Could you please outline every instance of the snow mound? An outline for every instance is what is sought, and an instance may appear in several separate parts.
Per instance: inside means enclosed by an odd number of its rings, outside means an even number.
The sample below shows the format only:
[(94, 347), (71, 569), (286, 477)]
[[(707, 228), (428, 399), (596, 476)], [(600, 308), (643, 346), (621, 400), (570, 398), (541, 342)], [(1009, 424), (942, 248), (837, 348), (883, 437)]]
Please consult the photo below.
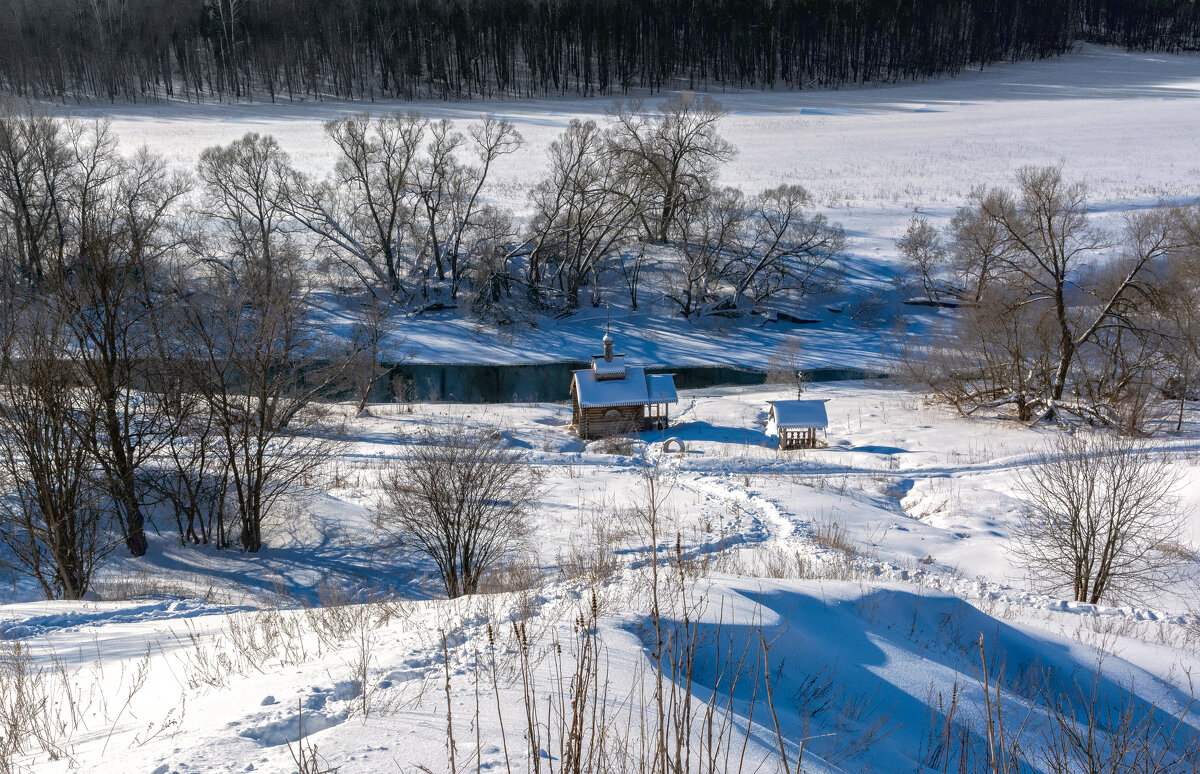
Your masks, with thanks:
[[(730, 698), (742, 717), (764, 717), (763, 682), (745, 676), (731, 680), (730, 654), (748, 654), (746, 663), (760, 670), (765, 650), (774, 702), (786, 739), (809, 739), (805, 752), (844, 770), (890, 770), (920, 747), (927, 724), (938, 722), (931, 696), (959, 694), (968, 706), (982, 706), (981, 646), (993, 671), (1001, 664), (1006, 675), (1030, 676), (1064, 695), (1094, 680), (1102, 704), (1114, 706), (1130, 699), (1131, 685), (1138, 711), (1161, 717), (1163, 725), (1171, 722), (1170, 714), (1187, 704), (1190, 698), (1118, 656), (1105, 656), (1102, 674), (1097, 677), (1098, 652), (1078, 642), (997, 619), (957, 597), (900, 585), (865, 586), (851, 582), (720, 579), (711, 591), (697, 636), (700, 646), (692, 673), (695, 697), (705, 703), (716, 693), (720, 705)], [(647, 649), (654, 631), (646, 620), (633, 626)], [(1004, 701), (1029, 709), (1028, 697), (1008, 692)]]
[[(12, 606), (4, 610), (6, 617), (0, 619), (0, 631), (6, 639), (25, 639), (40, 636), (50, 632), (89, 626), (103, 626), (111, 624), (137, 624), (155, 621), (188, 619), (206, 615), (225, 614), (251, 608), (219, 605), (193, 600), (166, 600), (147, 604), (105, 603), (77, 603), (70, 608), (57, 612), (21, 618), (20, 613), (31, 606)], [(37, 609), (44, 610), (48, 605), (36, 605)]]
[(309, 712), (301, 714), (297, 712), (272, 721), (259, 724), (242, 730), (239, 735), (256, 742), (265, 747), (272, 747), (297, 742), (300, 738), (301, 721), (304, 737), (338, 726), (346, 720), (346, 716), (340, 713), (330, 714), (319, 712)]

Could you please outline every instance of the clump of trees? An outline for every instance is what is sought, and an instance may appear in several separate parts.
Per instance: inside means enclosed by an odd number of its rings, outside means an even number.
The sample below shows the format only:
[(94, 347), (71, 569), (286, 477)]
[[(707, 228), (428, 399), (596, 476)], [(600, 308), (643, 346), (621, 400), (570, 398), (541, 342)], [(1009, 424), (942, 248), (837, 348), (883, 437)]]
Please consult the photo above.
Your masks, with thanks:
[(1085, 185), (1068, 180), (1060, 167), (1020, 169), (1013, 188), (978, 189), (942, 234), (917, 216), (898, 244), (913, 276), (932, 299), (960, 307), (952, 321), (911, 351), (905, 362), (911, 375), (964, 414), (1009, 410), (1020, 421), (1035, 422), (1068, 414), (1131, 434), (1142, 433), (1158, 415), (1164, 388), (1182, 399), (1191, 391), (1195, 343), (1185, 314), (1195, 287), (1190, 280), (1200, 247), (1197, 207), (1163, 207), (1130, 213), (1118, 230), (1101, 229), (1090, 215)]
[[(106, 124), (58, 121), (41, 114), (0, 115), (0, 441), (0, 472), (6, 485), (0, 499), (0, 536), (19, 570), (36, 579), (50, 597), (78, 598), (86, 592), (98, 560), (119, 544), (136, 557), (147, 551), (148, 514), (158, 502), (170, 504), (182, 541), (257, 551), (262, 547), (262, 528), (277, 498), (325, 457), (303, 430), (318, 418), (313, 399), (337, 385), (359, 343), (353, 338), (333, 343), (313, 323), (307, 293), (309, 273), (278, 198), (287, 158), (271, 139), (254, 136), (202, 153), (196, 178), (169, 172), (163, 160), (144, 151), (123, 154)], [(185, 228), (194, 216), (207, 224), (197, 235)]]
[(783, 185), (750, 197), (737, 189), (718, 186), (719, 169), (737, 152), (717, 131), (724, 109), (709, 97), (684, 96), (666, 100), (653, 113), (637, 102), (619, 102), (610, 113), (606, 127), (575, 120), (550, 147), (551, 169), (533, 190), (534, 219), (524, 247), (509, 254), (511, 284), (527, 288), (540, 306), (573, 308), (581, 303), (581, 289), (590, 287), (593, 303), (598, 303), (610, 287), (623, 286), (632, 307), (636, 308), (651, 245), (666, 296), (684, 317), (692, 318), (716, 311), (744, 313), (773, 300), (794, 299), (826, 291), (837, 285), (846, 239), (843, 229), (812, 212), (812, 197), (799, 185)]
[(101, 470), (91, 450), (97, 419), (98, 397), (86, 392), (81, 399), (73, 374), (61, 366), (61, 352), (68, 336), (63, 321), (48, 311), (34, 307), (11, 309), (15, 299), (7, 298), (2, 357), (5, 376), (0, 389), (0, 482), (4, 487), (0, 503), (0, 540), (14, 561), (15, 569), (37, 582), (48, 598), (78, 599), (87, 591), (95, 566), (110, 549), (100, 495)]
[[(503, 322), (527, 318), (530, 312), (561, 312), (623, 294), (634, 308), (647, 275), (659, 279), (681, 314), (691, 319), (713, 311), (740, 315), (766, 304), (824, 292), (837, 285), (846, 238), (842, 229), (812, 211), (812, 198), (802, 186), (785, 184), (753, 196), (718, 185), (719, 170), (736, 152), (718, 131), (725, 112), (712, 98), (684, 96), (669, 99), (652, 108), (634, 101), (617, 102), (604, 123), (574, 120), (548, 148), (548, 171), (528, 192), (532, 215), (525, 223), (481, 195), (498, 160), (520, 148), (523, 140), (509, 121), (486, 116), (460, 131), (447, 121), (431, 121), (416, 113), (358, 114), (325, 124), (337, 158), (333, 174), (318, 180), (294, 171), (280, 149), (272, 147), (260, 209), (273, 221), (288, 219), (290, 235), (329, 260), (347, 286), (389, 303), (420, 308), (466, 306), (480, 316)], [(207, 172), (211, 151), (201, 158), (201, 174), (216, 191), (234, 184)]]

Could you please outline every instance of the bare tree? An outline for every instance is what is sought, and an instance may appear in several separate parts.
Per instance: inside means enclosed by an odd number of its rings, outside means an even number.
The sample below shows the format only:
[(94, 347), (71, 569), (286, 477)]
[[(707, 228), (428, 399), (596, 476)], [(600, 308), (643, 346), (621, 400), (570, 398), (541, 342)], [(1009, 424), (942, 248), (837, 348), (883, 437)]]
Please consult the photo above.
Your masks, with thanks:
[(417, 438), (404, 459), (386, 468), (381, 477), (382, 498), (375, 515), (379, 528), (395, 538), (404, 550), (431, 558), (450, 598), (476, 593), (482, 578), (506, 559), (525, 547), (529, 531), (528, 517), (540, 493), (541, 473), (521, 459), (521, 453), (509, 447), (505, 436), (488, 428), (476, 429), (459, 422), (443, 430), (430, 429)]
[(111, 548), (96, 480), (97, 469), (90, 451), (90, 434), (96, 430), (87, 421), (97, 415), (87, 403), (91, 393), (78, 389), (77, 375), (60, 359), (70, 337), (55, 309), (39, 302), (24, 304), (12, 298), (4, 298), (3, 378), (0, 382), (0, 479), (8, 483), (0, 499), (0, 541), (8, 548), (17, 570), (37, 581), (48, 598), (80, 599), (89, 588), (96, 567)]
[(209, 409), (204, 348), (189, 332), (192, 327), (192, 316), (189, 311), (193, 279), (185, 269), (177, 268), (163, 278), (161, 293), (163, 302), (153, 318), (153, 354), (143, 363), (144, 397), (157, 402), (159, 410), (170, 418), (171, 428), (159, 450), (159, 466), (143, 471), (149, 490), (172, 509), (181, 544), (211, 545), (221, 549), (228, 548), (233, 540), (226, 515), (230, 486), (228, 452), (216, 413)]
[[(495, 160), (518, 150), (524, 140), (509, 121), (491, 116), (486, 116), (468, 127), (467, 136), (455, 131), (451, 122), (444, 120), (429, 124), (429, 139), (425, 154), (416, 166), (416, 184), (419, 201), (413, 226), (415, 239), (425, 267), (434, 269), (438, 282), (449, 282), (450, 300), (456, 299), (462, 280), (471, 271), (470, 257), (463, 249), (472, 242), (471, 233), (489, 209), (482, 200), (481, 195)], [(479, 162), (476, 166), (464, 162), (458, 157), (465, 147), (473, 150)], [(428, 295), (428, 287), (423, 282), (422, 295)]]
[(238, 516), (240, 546), (247, 552), (257, 552), (263, 544), (263, 527), (277, 501), (329, 459), (331, 443), (310, 433), (323, 414), (315, 400), (344, 385), (353, 352), (328, 337), (311, 318), (311, 310), (301, 283), (293, 274), (270, 281), (271, 295), (265, 295), (257, 285), (236, 283), (224, 276), (198, 283), (186, 306), (187, 326), (183, 333), (192, 340), (200, 390), (215, 427), (228, 468), (230, 494)]
[(675, 246), (679, 262), (668, 267), (667, 283), (668, 289), (667, 297), (678, 306), (682, 316), (691, 317), (700, 312), (707, 306), (718, 301), (731, 280), (736, 260), (736, 250), (744, 224), (749, 215), (744, 195), (739, 189), (727, 187), (714, 192), (703, 201), (691, 208), (680, 224), (681, 236)]
[(972, 205), (958, 210), (948, 226), (946, 248), (953, 273), (961, 284), (964, 297), (975, 303), (982, 302), (989, 287), (999, 270), (1006, 246), (1002, 229), (996, 221), (987, 217), (984, 213), (1000, 211), (1006, 194), (1003, 190), (978, 187), (971, 192)]
[[(1074, 400), (1087, 418), (1113, 428), (1124, 435), (1139, 436), (1148, 434), (1166, 418), (1167, 409), (1156, 380), (1168, 366), (1172, 348), (1166, 337), (1185, 332), (1186, 305), (1176, 310), (1164, 310), (1164, 278), (1157, 275), (1160, 270), (1169, 268), (1169, 262), (1146, 273), (1154, 280), (1136, 286), (1137, 291), (1117, 307), (1112, 320), (1098, 329), (1077, 356), (1078, 362), (1072, 377)], [(1126, 261), (1118, 260), (1098, 267), (1088, 274), (1086, 286), (1093, 295), (1102, 297), (1112, 294), (1125, 279), (1127, 271)]]
[(1017, 175), (1019, 190), (1015, 198), (993, 197), (979, 204), (983, 215), (996, 223), (1003, 235), (1004, 270), (1029, 296), (1031, 302), (1047, 306), (1055, 331), (1055, 365), (1044, 393), (1036, 397), (1044, 416), (1053, 416), (1058, 408), (1077, 409), (1082, 407), (1062, 405), (1076, 354), (1140, 292), (1144, 292), (1154, 263), (1169, 253), (1175, 245), (1175, 220), (1158, 211), (1131, 217), (1126, 228), (1123, 278), (1105, 294), (1074, 302), (1072, 297), (1079, 272), (1117, 243), (1089, 222), (1085, 185), (1066, 181), (1059, 167), (1020, 169)]
[(321, 418), (315, 400), (345, 383), (354, 345), (339, 345), (313, 318), (303, 264), (289, 230), (288, 216), (281, 203), (288, 172), (288, 159), (272, 138), (250, 134), (228, 146), (208, 149), (201, 154), (200, 177), (204, 184), (206, 209), (221, 227), (216, 245), (202, 245), (204, 265), (220, 269), (192, 279), (180, 304), (183, 315), (183, 343), (193, 353), (186, 358), (197, 366), (196, 385), (220, 437), (240, 531), (239, 541), (244, 551), (257, 552), (263, 544), (262, 528), (277, 500), (327, 459), (329, 444), (304, 432)]
[(1167, 265), (1191, 244), (1184, 224), (1192, 208), (1160, 208), (1129, 215), (1120, 234), (1102, 233), (1090, 220), (1084, 186), (1067, 182), (1058, 167), (1020, 169), (1017, 192), (975, 192), (976, 205), (958, 214), (954, 240), (955, 262), (960, 262), (978, 305), (949, 328), (945, 337), (924, 348), (932, 387), (968, 414), (983, 408), (1015, 407), (1019, 419), (1034, 422), (1067, 413), (1133, 433), (1141, 432), (1151, 414), (1152, 377), (1158, 356), (1151, 357), (1161, 340), (1161, 326), (1151, 310), (1162, 290)]
[(399, 356), (399, 347), (389, 340), (387, 326), (391, 306), (384, 301), (371, 297), (363, 300), (356, 312), (351, 337), (352, 344), (348, 369), (348, 374), (354, 390), (356, 415), (363, 415), (366, 410), (375, 386), (381, 378), (387, 375)]
[(270, 281), (288, 271), (294, 249), (286, 231), (289, 217), (284, 205), (288, 182), (291, 177), (290, 160), (273, 136), (249, 133), (226, 146), (213, 146), (201, 152), (197, 167), (198, 175), (203, 185), (203, 204), (201, 213), (215, 224), (222, 242), (221, 254), (210, 250), (203, 256), (206, 261), (220, 265), (236, 280), (264, 283), (264, 292), (270, 294)]
[(417, 205), (416, 173), (429, 123), (418, 114), (397, 112), (372, 119), (368, 112), (349, 116), (325, 123), (325, 130), (339, 152), (332, 177), (327, 182), (317, 182), (296, 174), (291, 177), (285, 192), (289, 212), (311, 230), (321, 236), (370, 290), (382, 284), (392, 296), (402, 293), (406, 241), (410, 238)]
[(921, 342), (909, 348), (900, 361), (915, 382), (922, 384), (965, 416), (1011, 406), (1020, 422), (1029, 422), (1035, 417), (1032, 396), (1037, 395), (1053, 365), (1051, 348), (1047, 343), (1051, 331), (1036, 307), (1027, 303), (1024, 295), (1008, 288), (998, 288), (975, 307), (963, 310), (961, 317), (926, 333)]
[(914, 275), (921, 284), (927, 298), (937, 301), (942, 292), (938, 285), (939, 276), (946, 268), (947, 254), (940, 235), (925, 216), (915, 213), (910, 219), (904, 235), (897, 241), (897, 247), (910, 274)]
[(1047, 450), (1038, 453), (1019, 479), (1018, 488), (1027, 503), (1014, 532), (1017, 554), (1030, 573), (1050, 589), (1068, 588), (1074, 600), (1095, 604), (1110, 600), (1135, 600), (1176, 580), (1189, 551), (1182, 547), (1182, 521), (1176, 494), (1182, 477), (1171, 456), (1140, 442), (1109, 436), (1059, 436)]
[(629, 296), (632, 311), (638, 311), (639, 291), (643, 272), (648, 262), (646, 244), (642, 242), (636, 246), (620, 251), (617, 258), (617, 267), (625, 283)]
[(797, 398), (801, 397), (807, 386), (809, 381), (808, 375), (804, 369), (803, 346), (803, 337), (799, 334), (789, 334), (775, 349), (768, 361), (767, 383), (787, 385), (795, 388)]
[(812, 196), (798, 185), (784, 185), (764, 191), (748, 201), (739, 189), (727, 188), (710, 193), (704, 200), (680, 213), (678, 251), (682, 272), (668, 281), (670, 298), (687, 317), (713, 304), (734, 308), (748, 302), (755, 307), (776, 296), (815, 294), (834, 287), (841, 278), (839, 259), (847, 241), (841, 226), (828, 223), (824, 216), (808, 214)]
[(94, 390), (98, 432), (94, 437), (93, 453), (102, 468), (128, 549), (134, 557), (143, 555), (147, 549), (138, 473), (171, 431), (171, 421), (155, 400), (137, 392), (141, 367), (153, 353), (153, 320), (158, 301), (154, 288), (159, 260), (172, 243), (166, 229), (174, 206), (188, 190), (185, 178), (167, 173), (163, 159), (141, 151), (128, 159), (120, 157), (107, 125), (98, 123), (71, 133), (75, 169), (68, 195), (75, 234), (77, 266), (55, 279), (53, 287), (75, 341), (62, 355), (74, 360), (89, 389)]
[(752, 201), (752, 208), (739, 241), (737, 261), (734, 268), (732, 303), (736, 306), (747, 296), (755, 306), (776, 295), (789, 293), (810, 294), (832, 289), (841, 279), (839, 260), (847, 242), (842, 226), (829, 223), (822, 214), (807, 214), (813, 200), (807, 190), (797, 185), (782, 185), (762, 192)]
[(589, 281), (594, 283), (604, 262), (618, 254), (623, 246), (635, 239), (639, 206), (634, 182), (612, 163), (605, 135), (594, 122), (575, 119), (550, 146), (550, 173), (536, 185), (531, 195), (534, 207), (528, 278), (531, 287), (539, 289), (549, 286), (564, 295), (568, 308), (578, 307), (580, 289)]
[(190, 378), (180, 378), (195, 365), (193, 361), (178, 361), (165, 364), (150, 381), (151, 389), (160, 390), (158, 397), (173, 408), (174, 429), (160, 450), (158, 467), (143, 472), (147, 488), (162, 502), (167, 504), (175, 521), (179, 539), (182, 545), (211, 545), (222, 550), (234, 544), (227, 512), (227, 504), (232, 505), (228, 452), (215, 415), (207, 410), (202, 393), (195, 391)]
[(718, 125), (727, 112), (709, 96), (698, 97), (690, 93), (668, 99), (659, 105), (657, 114), (647, 111), (639, 100), (618, 102), (610, 112), (609, 145), (614, 162), (624, 170), (623, 175), (632, 180), (644, 203), (639, 212), (647, 238), (655, 242), (665, 242), (683, 212), (703, 200), (714, 188), (717, 168), (735, 155), (736, 149), (719, 134)]
[(1163, 377), (1162, 390), (1165, 397), (1176, 402), (1175, 433), (1182, 432), (1186, 403), (1200, 396), (1200, 303), (1196, 291), (1195, 278), (1183, 267), (1172, 265), (1168, 269), (1153, 311), (1158, 318), (1156, 328), (1161, 332)]
[(64, 225), (65, 207), (63, 194), (70, 171), (71, 159), (65, 130), (71, 125), (61, 123), (49, 115), (33, 111), (23, 113), (9, 109), (0, 116), (0, 219), (3, 223), (12, 271), (27, 282), (39, 283), (46, 272), (60, 268), (66, 241)]

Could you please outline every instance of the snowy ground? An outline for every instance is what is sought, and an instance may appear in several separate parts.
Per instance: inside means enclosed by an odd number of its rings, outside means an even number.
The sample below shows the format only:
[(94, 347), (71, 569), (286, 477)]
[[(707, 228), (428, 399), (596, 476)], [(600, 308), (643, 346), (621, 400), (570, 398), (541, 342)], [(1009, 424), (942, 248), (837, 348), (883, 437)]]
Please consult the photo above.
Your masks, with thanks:
[[(314, 493), (300, 500), (269, 530), (268, 547), (258, 556), (180, 548), (164, 530), (145, 560), (115, 559), (98, 587), (114, 601), (70, 604), (26, 601), (0, 607), (0, 628), (44, 669), (49, 704), (74, 713), (57, 732), (58, 762), (31, 743), (23, 762), (34, 771), (105, 768), (129, 772), (293, 771), (288, 744), (303, 732), (329, 762), (351, 772), (409, 771), (417, 763), (446, 771), (445, 652), (449, 658), (451, 701), (461, 760), (473, 752), (478, 727), (482, 769), (505, 771), (501, 721), (505, 724), (512, 767), (526, 771), (519, 659), (512, 622), (528, 626), (540, 690), (549, 696), (580, 640), (574, 622), (597, 598), (610, 703), (617, 708), (648, 672), (646, 543), (632, 509), (643, 499), (639, 458), (569, 435), (567, 407), (553, 404), (376, 406), (372, 416), (338, 423), (348, 445)], [(1200, 667), (1193, 583), (1184, 580), (1144, 606), (1100, 607), (1070, 603), (1032, 587), (1009, 553), (1017, 473), (1055, 430), (1033, 431), (1011, 423), (960, 419), (906, 391), (846, 382), (812, 387), (810, 396), (830, 399), (827, 449), (778, 453), (763, 424), (768, 400), (786, 396), (782, 389), (730, 388), (683, 393), (671, 435), (685, 441), (684, 455), (661, 454), (662, 433), (647, 433), (637, 445), (671, 472), (661, 545), (666, 556), (685, 558), (692, 599), (703, 597), (701, 655), (722, 637), (769, 641), (781, 727), (790, 743), (811, 734), (804, 764), (812, 771), (911, 771), (925, 753), (936, 694), (963, 693), (964, 708), (981, 699), (976, 643), (983, 634), (991, 656), (1013, 670), (1050, 669), (1067, 683), (1087, 680), (1103, 652), (1102, 694), (1115, 697), (1132, 682), (1147, 711), (1168, 715), (1188, 706), (1188, 672)], [(369, 523), (379, 467), (402, 454), (418, 427), (462, 420), (496, 426), (547, 476), (522, 590), (440, 602), (426, 566), (397, 560)], [(771, 759), (775, 733), (742, 687), (731, 704), (738, 728), (749, 729), (751, 760)], [(1195, 427), (1160, 441), (1195, 482)], [(838, 685), (837, 710), (810, 717), (801, 699), (829, 680)], [(1192, 508), (1189, 539), (1200, 545), (1200, 486), (1190, 483), (1182, 505)], [(339, 605), (368, 589), (389, 590), (387, 604)], [(699, 702), (713, 694), (714, 677), (699, 669), (693, 691)], [(493, 653), (500, 667), (495, 701), (489, 672)], [(18, 587), (8, 593), (32, 599), (32, 588)], [(481, 710), (474, 689), (477, 678), (484, 690)], [(602, 555), (612, 576), (596, 570)]]
[[(1200, 172), (1200, 56), (1127, 53), (1113, 48), (1084, 47), (1076, 53), (1046, 61), (1000, 65), (944, 79), (882, 87), (828, 91), (715, 94), (730, 111), (721, 128), (740, 153), (723, 173), (723, 182), (753, 191), (794, 182), (810, 188), (821, 211), (844, 225), (853, 240), (847, 274), (849, 295), (883, 284), (896, 273), (895, 240), (916, 208), (938, 223), (946, 222), (974, 186), (1010, 183), (1016, 167), (1063, 163), (1068, 177), (1087, 181), (1096, 211), (1107, 218), (1161, 201), (1195, 200)], [(543, 170), (546, 147), (573, 117), (601, 119), (610, 101), (568, 99), (447, 102), (212, 105), (172, 104), (74, 106), (60, 111), (86, 117), (108, 117), (127, 147), (145, 144), (183, 168), (192, 169), (201, 148), (231, 141), (250, 131), (275, 134), (300, 168), (320, 175), (332, 168), (333, 155), (320, 123), (348, 112), (417, 109), (430, 116), (466, 122), (487, 111), (512, 119), (528, 142), (520, 152), (502, 160), (488, 195), (522, 212), (527, 206), (527, 191)], [(542, 320), (537, 329), (488, 330), (449, 314), (406, 321), (401, 336), (414, 359), (426, 362), (528, 362), (579, 358), (596, 337), (603, 315), (593, 310), (563, 321)], [(733, 325), (698, 337), (691, 325), (667, 318), (665, 306), (651, 317), (619, 314), (626, 350), (644, 362), (665, 364), (728, 363), (761, 367), (788, 331), (775, 326)], [(863, 367), (880, 356), (880, 332), (851, 324), (825, 309), (823, 299), (807, 311), (822, 319), (820, 342), (805, 352), (808, 364)]]
[[(642, 499), (642, 469), (635, 456), (569, 435), (569, 408), (557, 405), (468, 405), (377, 406), (372, 416), (337, 423), (346, 447), (324, 476), (270, 525), (260, 556), (179, 547), (164, 524), (143, 561), (114, 557), (97, 585), (102, 602), (42, 603), (30, 586), (0, 578), (0, 708), (22, 687), (41, 723), (27, 731), (17, 770), (130, 772), (293, 771), (292, 747), (300, 735), (341, 772), (447, 771), (446, 677), (460, 770), (527, 771), (522, 675), (536, 675), (539, 709), (567, 680), (595, 594), (610, 714), (639, 710), (650, 668), (647, 546), (633, 511)], [(1054, 432), (983, 419), (965, 421), (909, 392), (870, 384), (815, 384), (810, 396), (830, 399), (827, 449), (780, 454), (765, 431), (766, 401), (786, 394), (766, 387), (683, 392), (670, 433), (686, 443), (684, 455), (660, 454), (661, 434), (647, 434), (638, 446), (672, 473), (661, 550), (687, 574), (702, 664), (725, 642), (726, 654), (769, 645), (777, 715), (793, 761), (804, 738), (806, 771), (940, 771), (930, 733), (955, 695), (977, 741), (981, 690), (977, 641), (1014, 676), (1049, 670), (1065, 685), (1089, 686), (1098, 661), (1105, 666), (1095, 691), (1112, 706), (1128, 687), (1144, 715), (1164, 724), (1187, 708), (1200, 651), (1195, 585), (1186, 579), (1140, 606), (1110, 607), (1072, 604), (1033, 586), (1010, 553), (1018, 473)], [(717, 95), (731, 111), (723, 130), (741, 150), (723, 180), (752, 189), (801, 182), (852, 235), (851, 290), (883, 283), (896, 272), (894, 240), (916, 206), (943, 223), (977, 183), (1006, 183), (1017, 165), (1063, 162), (1070, 176), (1087, 179), (1101, 216), (1197, 195), (1200, 57), (1150, 55), (1087, 47), (1062, 59), (1000, 66), (928, 83), (822, 92)], [(531, 554), (502, 590), (455, 603), (440, 599), (428, 566), (396, 558), (369, 520), (380, 466), (401, 455), (417, 427), (462, 419), (500, 427), (547, 476)], [(319, 122), (365, 107), (357, 103), (356, 104), (76, 106), (78, 116), (109, 116), (126, 145), (145, 144), (190, 169), (200, 148), (254, 131), (274, 133), (301, 167), (320, 174), (333, 162)], [(498, 333), (449, 314), (405, 321), (405, 348), (429, 362), (526, 362), (582, 357), (595, 350), (604, 313), (591, 309), (568, 319)], [(729, 363), (761, 367), (794, 327), (737, 325), (699, 331), (673, 318), (613, 310), (618, 348), (646, 364)], [(605, 101), (516, 101), (379, 105), (465, 121), (488, 109), (513, 119), (529, 144), (504, 164), (490, 195), (520, 209), (548, 144), (573, 116), (600, 117)], [(749, 770), (771, 771), (778, 746), (756, 681), (732, 691), (703, 667), (694, 675), (696, 701), (725, 701)], [(889, 336), (822, 307), (819, 326), (805, 327), (804, 357), (810, 365), (877, 365)], [(1184, 433), (1157, 440), (1185, 469), (1190, 544), (1200, 545), (1199, 429), (1193, 416)], [(532, 665), (524, 672), (514, 622), (525, 628)], [(560, 741), (533, 745), (557, 772)], [(1010, 692), (1004, 700), (1017, 717), (1028, 711), (1027, 699)], [(1200, 718), (1191, 712), (1183, 736), (1200, 734)]]

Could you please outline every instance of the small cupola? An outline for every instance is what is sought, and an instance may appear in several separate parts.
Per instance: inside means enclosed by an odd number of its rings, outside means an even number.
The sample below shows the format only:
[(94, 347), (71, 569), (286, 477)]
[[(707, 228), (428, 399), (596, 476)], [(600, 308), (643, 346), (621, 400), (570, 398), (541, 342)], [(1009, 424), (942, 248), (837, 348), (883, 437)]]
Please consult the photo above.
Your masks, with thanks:
[(605, 333), (602, 339), (603, 349), (603, 355), (594, 355), (592, 361), (592, 370), (597, 381), (604, 381), (624, 379), (626, 375), (626, 368), (624, 354), (614, 354), (614, 340), (609, 329), (609, 323), (606, 319), (606, 326)]

